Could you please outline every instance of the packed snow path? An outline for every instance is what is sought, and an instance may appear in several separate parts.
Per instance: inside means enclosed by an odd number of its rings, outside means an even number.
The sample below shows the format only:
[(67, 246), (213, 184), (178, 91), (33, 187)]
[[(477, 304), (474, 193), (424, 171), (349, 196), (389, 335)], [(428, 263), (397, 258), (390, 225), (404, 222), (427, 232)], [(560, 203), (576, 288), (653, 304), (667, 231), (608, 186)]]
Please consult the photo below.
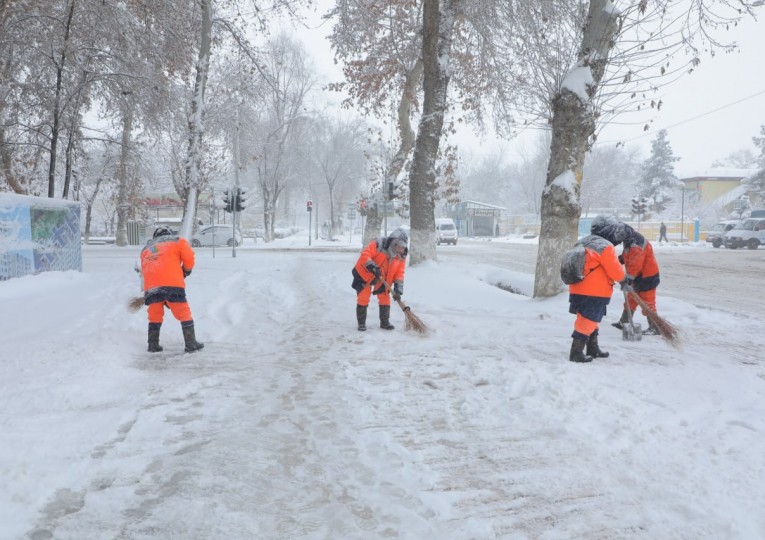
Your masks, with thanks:
[[(236, 259), (199, 250), (199, 265), (189, 280), (189, 297), (204, 351), (184, 355), (178, 323), (168, 318), (162, 332), (163, 354), (145, 353), (145, 313), (127, 314), (123, 303), (136, 290), (130, 255), (113, 248), (86, 253), (86, 273), (35, 277), (44, 294), (32, 328), (13, 323), (9, 350), (17, 352), (3, 367), (5, 399), (0, 425), (9, 442), (0, 453), (3, 476), (1, 537), (42, 539), (291, 538), (361, 539), (378, 538), (758, 538), (765, 534), (763, 389), (765, 370), (756, 351), (765, 345), (758, 320), (699, 310), (679, 301), (664, 300), (665, 315), (686, 330), (684, 351), (676, 352), (657, 339), (623, 343), (617, 330), (603, 328), (601, 342), (613, 357), (582, 367), (566, 362), (572, 322), (564, 296), (539, 302), (492, 287), (492, 281), (515, 282), (522, 290), (524, 277), (479, 265), (431, 265), (409, 270), (405, 298), (434, 331), (428, 339), (405, 331), (402, 313), (393, 306), (393, 333), (379, 329), (373, 300), (366, 333), (356, 332), (350, 271), (357, 249), (286, 253), (242, 250)], [(8, 305), (37, 307), (35, 297), (22, 291), (2, 297)], [(33, 350), (23, 349), (16, 332), (37, 341)], [(735, 342), (732, 329), (749, 336), (745, 347)], [(43, 311), (43, 302), (60, 308)]]

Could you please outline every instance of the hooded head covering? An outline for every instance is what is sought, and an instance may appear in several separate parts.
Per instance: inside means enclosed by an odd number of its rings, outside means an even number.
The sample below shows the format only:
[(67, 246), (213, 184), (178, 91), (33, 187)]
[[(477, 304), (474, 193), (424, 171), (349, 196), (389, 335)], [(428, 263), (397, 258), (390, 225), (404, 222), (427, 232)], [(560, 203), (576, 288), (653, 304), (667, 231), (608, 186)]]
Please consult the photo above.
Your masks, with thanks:
[(387, 239), (387, 249), (390, 256), (398, 256), (402, 258), (406, 257), (408, 250), (407, 243), (408, 245), (408, 235), (402, 228), (398, 228), (391, 232)]
[(604, 215), (601, 214), (595, 217), (591, 225), (591, 234), (602, 237), (610, 242), (614, 245), (620, 244), (626, 237), (626, 225), (612, 216)]

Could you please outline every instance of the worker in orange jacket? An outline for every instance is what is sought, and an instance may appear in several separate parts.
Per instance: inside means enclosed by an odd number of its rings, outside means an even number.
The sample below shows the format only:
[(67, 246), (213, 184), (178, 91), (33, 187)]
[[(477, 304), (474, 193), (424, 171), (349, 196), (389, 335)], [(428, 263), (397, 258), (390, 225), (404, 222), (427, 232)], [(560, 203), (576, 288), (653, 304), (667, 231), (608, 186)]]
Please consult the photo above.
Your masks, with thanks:
[[(352, 288), (356, 290), (357, 294), (356, 314), (359, 331), (366, 331), (367, 308), (373, 293), (378, 299), (379, 309), (380, 327), (387, 330), (393, 330), (394, 326), (390, 322), (391, 295), (392, 291), (394, 300), (399, 300), (403, 292), (405, 269), (405, 260), (408, 253), (408, 236), (404, 230), (400, 228), (390, 233), (389, 237), (382, 237), (371, 242), (363, 249), (352, 271), (353, 277)], [(387, 289), (383, 281), (394, 289), (391, 291)]]
[(624, 290), (630, 290), (626, 274), (620, 263), (614, 246), (621, 242), (624, 236), (624, 228), (616, 219), (609, 216), (599, 215), (594, 218), (591, 228), (591, 234), (576, 242), (585, 248), (583, 280), (569, 286), (569, 312), (576, 315), (569, 360), (573, 362), (589, 362), (596, 358), (608, 357), (609, 353), (600, 349), (598, 342), (599, 324), (605, 314), (613, 292), (613, 284), (618, 281)]
[(194, 352), (203, 348), (204, 344), (196, 341), (193, 318), (185, 295), (185, 278), (190, 275), (195, 263), (194, 252), (185, 239), (175, 236), (172, 230), (165, 226), (159, 226), (140, 254), (144, 291), (144, 304), (148, 306), (148, 352), (159, 352), (164, 349), (159, 344), (160, 331), (164, 316), (164, 308), (168, 307), (175, 318), (180, 321), (184, 338), (186, 352)]
[[(620, 261), (624, 264), (634, 290), (643, 301), (656, 313), (656, 290), (660, 282), (659, 267), (655, 257), (652, 245), (643, 235), (634, 230), (631, 226), (623, 224), (625, 229), (625, 237), (623, 241), (623, 250)], [(628, 306), (631, 312), (635, 311), (638, 304), (636, 300), (630, 296), (624, 306), (623, 312), (619, 322), (611, 324), (620, 330), (629, 319)], [(649, 317), (648, 328), (642, 332), (647, 335), (657, 335), (660, 333)], [(642, 315), (646, 315), (645, 310)]]

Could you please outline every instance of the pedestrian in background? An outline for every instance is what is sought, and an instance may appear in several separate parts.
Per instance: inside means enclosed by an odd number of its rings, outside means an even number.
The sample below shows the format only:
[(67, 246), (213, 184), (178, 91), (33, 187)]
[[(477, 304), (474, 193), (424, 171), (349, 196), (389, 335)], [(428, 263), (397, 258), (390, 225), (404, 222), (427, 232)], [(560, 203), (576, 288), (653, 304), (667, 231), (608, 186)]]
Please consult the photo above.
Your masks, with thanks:
[(667, 229), (666, 226), (663, 221), (662, 223), (661, 221), (660, 228), (660, 235), (659, 242), (666, 241), (668, 242), (666, 231), (667, 233)]

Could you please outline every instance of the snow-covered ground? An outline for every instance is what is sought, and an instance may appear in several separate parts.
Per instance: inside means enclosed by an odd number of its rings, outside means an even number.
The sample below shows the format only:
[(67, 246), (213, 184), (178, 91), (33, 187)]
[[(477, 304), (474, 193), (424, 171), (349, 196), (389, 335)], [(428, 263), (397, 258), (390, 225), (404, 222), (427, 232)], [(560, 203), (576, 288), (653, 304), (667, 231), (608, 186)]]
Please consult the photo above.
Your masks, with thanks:
[(84, 272), (50, 273), (0, 283), (0, 539), (360, 539), (625, 538), (664, 539), (765, 539), (765, 333), (760, 319), (697, 307), (661, 290), (659, 311), (683, 331), (684, 349), (677, 351), (655, 336), (628, 343), (609, 324), (621, 313), (616, 293), (599, 342), (612, 356), (584, 365), (567, 362), (573, 323), (565, 294), (541, 301), (500, 289), (499, 282), (529, 294), (533, 275), (473, 260), (432, 263), (408, 269), (404, 298), (432, 330), (427, 338), (404, 330), (404, 314), (393, 305), (394, 332), (378, 329), (376, 304), (372, 304), (367, 333), (357, 332), (350, 270), (361, 246), (355, 243), (314, 241), (310, 252), (302, 235), (268, 244), (245, 244), (232, 259), (230, 249), (197, 249), (198, 264), (188, 282), (188, 296), (204, 351), (184, 355), (180, 327), (168, 313), (162, 332), (163, 354), (146, 353), (146, 314), (126, 311), (126, 300), (138, 293), (137, 248), (84, 246)]

